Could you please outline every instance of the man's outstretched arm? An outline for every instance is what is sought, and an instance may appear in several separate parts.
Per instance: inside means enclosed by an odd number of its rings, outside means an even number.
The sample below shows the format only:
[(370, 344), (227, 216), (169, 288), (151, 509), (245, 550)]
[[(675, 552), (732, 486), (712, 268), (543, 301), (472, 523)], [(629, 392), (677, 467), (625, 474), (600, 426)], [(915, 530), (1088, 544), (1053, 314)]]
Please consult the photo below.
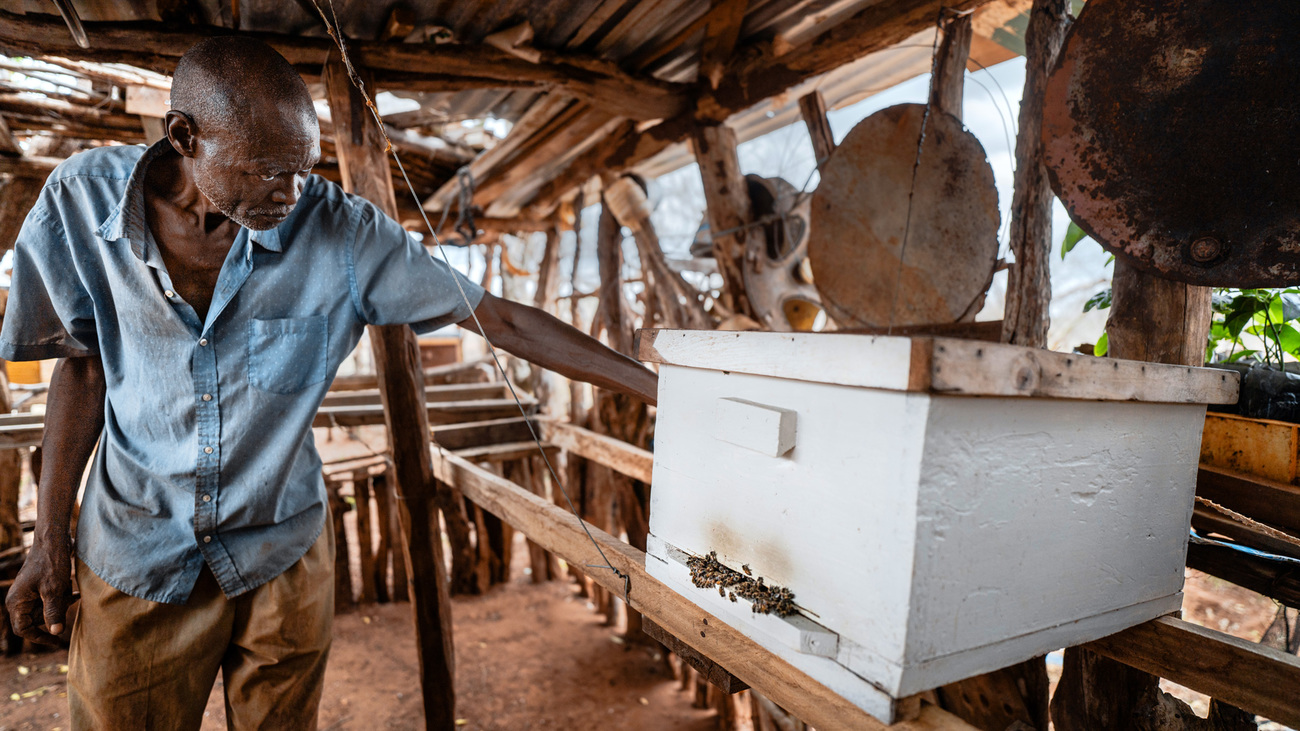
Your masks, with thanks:
[(59, 360), (54, 369), (48, 394), (42, 449), (45, 459), (38, 491), (38, 513), (32, 547), (5, 600), (14, 633), (27, 639), (48, 644), (56, 641), (53, 636), (64, 633), (65, 617), (71, 593), (71, 546), (70, 525), (73, 506), (85, 466), (103, 430), (106, 384), (102, 362), (98, 355)]
[[(633, 359), (618, 353), (578, 330), (539, 309), (496, 297), (489, 293), (482, 298), (474, 313), (491, 343), (512, 354), (572, 379), (590, 383), (596, 386), (630, 395), (652, 405), (657, 403), (657, 375)], [(471, 317), (459, 323), (461, 327), (477, 333), (475, 318)]]

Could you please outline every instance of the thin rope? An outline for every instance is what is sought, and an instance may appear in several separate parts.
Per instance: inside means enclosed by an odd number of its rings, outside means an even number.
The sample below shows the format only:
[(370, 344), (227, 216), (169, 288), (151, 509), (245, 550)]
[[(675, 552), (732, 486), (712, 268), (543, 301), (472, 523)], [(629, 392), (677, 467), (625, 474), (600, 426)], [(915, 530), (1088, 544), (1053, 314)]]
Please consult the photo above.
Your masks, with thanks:
[(1203, 497), (1196, 496), (1196, 502), (1209, 508), (1237, 522), (1260, 532), (1272, 538), (1300, 548), (1300, 538), (1291, 535), (1266, 525)]
[[(525, 422), (541, 456), (555, 484), (560, 490), (571, 512), (577, 519), (584, 532), (604, 562), (603, 566), (595, 565), (591, 567), (608, 569), (624, 581), (624, 600), (630, 608), (630, 576), (614, 567), (591, 532), (586, 521), (582, 519), (549, 458), (535, 427), (504, 368), (495, 347), (487, 336), (459, 277), (453, 273), (452, 278), (464, 302), (470, 310), (470, 315), (488, 347), (492, 359), (503, 378)], [(387, 134), (377, 108), (349, 57), (332, 0), (328, 0), (334, 20), (332, 24), (317, 0), (312, 0), (326, 27), (327, 32), (337, 45), (350, 80), (361, 94), (386, 144), (386, 153), (391, 154), (445, 264), (451, 269), (451, 265), (442, 242), (432, 226), (396, 149)], [(442, 453), (444, 448), (435, 444)]]

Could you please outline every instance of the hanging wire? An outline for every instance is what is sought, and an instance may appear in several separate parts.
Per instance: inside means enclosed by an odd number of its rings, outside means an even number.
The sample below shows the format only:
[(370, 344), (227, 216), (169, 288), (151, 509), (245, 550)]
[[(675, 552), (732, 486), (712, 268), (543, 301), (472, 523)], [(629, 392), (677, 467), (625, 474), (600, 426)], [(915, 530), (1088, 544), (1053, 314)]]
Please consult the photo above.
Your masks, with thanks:
[[(492, 359), (505, 382), (523, 418), (554, 483), (559, 489), (572, 513), (577, 519), (585, 534), (602, 559), (604, 565), (586, 564), (591, 568), (608, 569), (624, 581), (624, 602), (630, 607), (630, 576), (612, 565), (600, 544), (596, 541), (587, 524), (581, 517), (549, 458), (535, 427), (505, 370), (495, 348), (481, 324), (460, 279), (453, 274), (452, 279), (470, 312), (475, 325), (486, 343)], [(360, 93), (386, 143), (385, 154), (391, 154), (444, 262), (450, 270), (451, 265), (443, 244), (432, 226), (396, 149), (386, 132), (377, 108), (350, 59), (332, 0), (328, 0), (333, 22), (326, 15), (318, 0), (312, 0), (326, 27), (327, 33), (335, 42), (350, 80)], [(448, 213), (444, 209), (443, 222)], [(462, 214), (467, 208), (461, 207)]]

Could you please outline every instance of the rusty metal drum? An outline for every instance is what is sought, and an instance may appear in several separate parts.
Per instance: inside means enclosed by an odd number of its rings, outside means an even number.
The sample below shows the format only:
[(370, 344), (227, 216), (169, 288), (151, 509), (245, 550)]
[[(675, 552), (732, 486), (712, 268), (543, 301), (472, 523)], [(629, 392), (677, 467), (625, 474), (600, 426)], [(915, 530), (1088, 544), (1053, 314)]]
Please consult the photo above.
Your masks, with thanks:
[(1293, 285), (1300, 281), (1300, 3), (1271, 0), (1090, 0), (1069, 32), (1052, 74), (1044, 98), (1043, 145), (1053, 188), (1076, 222), (1113, 254), (1162, 277), (1200, 285), (1252, 287)]
[(925, 124), (925, 137), (918, 164), (918, 140), (926, 110), (923, 104), (902, 104), (874, 113), (851, 130), (821, 170), (821, 180), (812, 200), (808, 258), (824, 308), (841, 328), (899, 326), (956, 322), (973, 316), (990, 283), (996, 264), (1000, 218), (994, 176), (980, 142), (952, 115), (932, 109)]

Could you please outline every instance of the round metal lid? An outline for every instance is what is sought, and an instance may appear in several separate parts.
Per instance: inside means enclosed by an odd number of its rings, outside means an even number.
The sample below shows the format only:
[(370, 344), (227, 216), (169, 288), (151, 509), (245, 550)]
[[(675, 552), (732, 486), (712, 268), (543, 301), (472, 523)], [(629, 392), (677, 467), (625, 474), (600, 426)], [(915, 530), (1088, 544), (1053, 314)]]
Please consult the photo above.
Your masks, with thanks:
[(1046, 90), (1042, 135), (1046, 161), (1053, 188), (1077, 223), (1112, 253), (1167, 278), (1195, 284), (1244, 287), (1292, 285), (1300, 281), (1300, 3), (1271, 0), (1089, 0), (1068, 34)]

